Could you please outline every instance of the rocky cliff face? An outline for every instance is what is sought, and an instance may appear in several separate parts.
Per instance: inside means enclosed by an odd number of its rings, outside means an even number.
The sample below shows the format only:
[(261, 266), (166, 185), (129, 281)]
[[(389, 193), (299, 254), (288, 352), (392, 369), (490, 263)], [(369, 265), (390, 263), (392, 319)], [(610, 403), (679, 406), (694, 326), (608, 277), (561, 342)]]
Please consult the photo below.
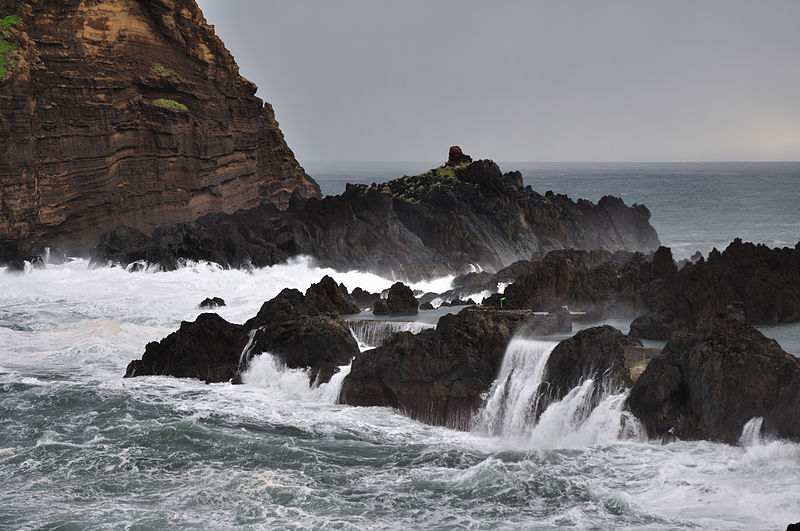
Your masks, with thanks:
[(147, 232), (159, 226), (191, 220), (209, 212), (231, 212), (256, 205), (265, 198), (284, 208), (294, 190), (305, 198), (320, 196), (318, 185), (307, 176), (286, 144), (270, 106), (255, 96), (256, 86), (239, 75), (235, 61), (193, 0), (6, 0), (0, 3), (0, 19), (13, 14), (2, 38), (9, 43), (0, 84), (0, 250), (46, 243), (75, 248), (94, 242), (101, 233), (124, 224)]

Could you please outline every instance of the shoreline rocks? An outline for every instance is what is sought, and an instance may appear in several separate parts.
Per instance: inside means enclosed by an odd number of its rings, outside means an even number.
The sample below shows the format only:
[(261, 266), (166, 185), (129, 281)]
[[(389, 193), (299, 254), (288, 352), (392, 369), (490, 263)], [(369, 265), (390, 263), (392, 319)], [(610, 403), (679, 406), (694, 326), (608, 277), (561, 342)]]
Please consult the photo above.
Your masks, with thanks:
[(414, 315), (418, 314), (419, 304), (412, 290), (404, 284), (400, 282), (395, 282), (390, 288), (386, 299), (380, 299), (373, 304), (373, 313), (376, 315)]
[(545, 366), (546, 389), (542, 389), (539, 394), (544, 397), (538, 403), (537, 418), (552, 403), (561, 400), (575, 387), (588, 378), (594, 378), (602, 385), (595, 385), (592, 407), (596, 406), (603, 391), (627, 388), (631, 387), (641, 374), (641, 367), (660, 352), (654, 349), (645, 349), (640, 341), (629, 337), (609, 324), (582, 330), (570, 338), (560, 342), (553, 350)]
[(721, 253), (712, 250), (707, 261), (702, 259), (693, 264), (688, 264), (679, 271), (671, 270), (657, 281), (641, 288), (637, 294), (640, 306), (645, 311), (631, 323), (631, 336), (666, 341), (675, 331), (694, 332), (710, 317), (719, 313), (736, 315), (753, 324), (773, 324), (800, 321), (800, 246), (771, 249), (761, 244), (744, 243), (738, 237)]
[(782, 350), (776, 341), (767, 338), (751, 326), (723, 314), (709, 319), (694, 333), (674, 334), (664, 348), (661, 356), (653, 359), (631, 389), (627, 405), (646, 428), (650, 437), (670, 439), (674, 437), (688, 440), (699, 439), (736, 444), (746, 423), (754, 417), (762, 417), (764, 434), (800, 441), (800, 360)]
[(216, 297), (211, 298), (206, 298), (197, 306), (202, 309), (207, 309), (226, 306), (226, 302), (222, 298)]
[(209, 383), (229, 381), (237, 377), (241, 354), (247, 343), (248, 337), (246, 328), (240, 325), (229, 323), (215, 313), (202, 313), (192, 322), (182, 322), (179, 329), (158, 342), (151, 342), (147, 344), (141, 360), (131, 361), (126, 370), (125, 377), (164, 375), (182, 378), (195, 378)]
[[(552, 326), (558, 326), (558, 318), (521, 311), (497, 311), (468, 307), (457, 314), (449, 314), (440, 318), (436, 329), (425, 330), (415, 335), (408, 332), (396, 333), (380, 346), (355, 357), (349, 374), (345, 377), (340, 396), (340, 403), (358, 406), (384, 406), (398, 409), (411, 417), (426, 423), (460, 429), (467, 429), (475, 412), (482, 404), (482, 396), (492, 385), (499, 369), (507, 346), (512, 336), (523, 327), (542, 330), (548, 320)], [(561, 331), (548, 329), (550, 333)]]
[(231, 381), (239, 384), (241, 375), (253, 357), (268, 352), (289, 368), (303, 368), (309, 370), (310, 385), (325, 383), (339, 370), (339, 366), (347, 365), (359, 351), (357, 343), (341, 316), (340, 311), (358, 310), (349, 299), (343, 287), (336, 284), (331, 277), (325, 276), (319, 283), (310, 285), (305, 295), (294, 289), (285, 289), (276, 296), (263, 304), (257, 315), (242, 325), (229, 323), (215, 313), (203, 313), (193, 322), (182, 322), (179, 329), (158, 342), (152, 342), (147, 345), (141, 360), (131, 361), (124, 377), (159, 375), (201, 379), (207, 383)]

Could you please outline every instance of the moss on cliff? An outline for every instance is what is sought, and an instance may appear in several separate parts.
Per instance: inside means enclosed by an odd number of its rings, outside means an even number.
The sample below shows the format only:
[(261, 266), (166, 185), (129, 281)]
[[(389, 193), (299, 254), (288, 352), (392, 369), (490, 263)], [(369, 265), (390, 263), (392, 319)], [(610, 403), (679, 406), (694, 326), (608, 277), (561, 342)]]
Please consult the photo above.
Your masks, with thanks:
[[(0, 19), (0, 80), (5, 79), (8, 73), (8, 69), (16, 65), (18, 60), (12, 55), (18, 48), (18, 44), (11, 41), (12, 35), (11, 28), (18, 25), (21, 19), (16, 15), (8, 15)], [(2, 15), (2, 9), (3, 5), (0, 2), (0, 15)]]
[(429, 170), (424, 173), (414, 176), (407, 176), (389, 181), (385, 184), (389, 189), (394, 197), (409, 203), (417, 204), (430, 202), (432, 194), (444, 188), (450, 188), (462, 184), (458, 177), (456, 171), (462, 167), (443, 166)]
[(160, 98), (153, 101), (154, 105), (174, 111), (179, 112), (188, 112), (188, 107), (185, 105), (174, 100)]

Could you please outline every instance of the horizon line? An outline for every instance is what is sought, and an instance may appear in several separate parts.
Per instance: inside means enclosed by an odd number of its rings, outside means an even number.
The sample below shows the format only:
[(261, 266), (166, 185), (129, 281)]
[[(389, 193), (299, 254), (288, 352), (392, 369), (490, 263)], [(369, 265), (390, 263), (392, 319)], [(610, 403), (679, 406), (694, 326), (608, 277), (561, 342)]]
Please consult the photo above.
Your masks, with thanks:
[[(508, 164), (521, 163), (548, 164), (783, 164), (800, 163), (800, 159), (794, 160), (679, 160), (633, 160), (599, 161), (588, 160), (582, 161), (564, 161), (552, 160), (544, 161), (540, 160), (502, 159), (497, 160), (488, 158), (498, 163)], [(301, 164), (338, 163), (383, 163), (406, 164), (438, 164), (433, 160), (402, 160), (380, 159), (310, 159), (305, 161), (297, 160)], [(473, 160), (487, 160), (478, 157)]]

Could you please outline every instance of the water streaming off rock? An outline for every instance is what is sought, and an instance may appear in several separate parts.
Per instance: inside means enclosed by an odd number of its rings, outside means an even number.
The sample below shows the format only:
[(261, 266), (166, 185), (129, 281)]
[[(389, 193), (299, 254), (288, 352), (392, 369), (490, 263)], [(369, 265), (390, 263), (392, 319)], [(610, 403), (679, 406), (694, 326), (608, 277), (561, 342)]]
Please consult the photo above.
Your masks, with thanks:
[(475, 416), (474, 429), (512, 440), (524, 446), (534, 448), (560, 448), (585, 447), (600, 443), (610, 443), (620, 440), (646, 440), (646, 434), (636, 419), (624, 409), (628, 390), (608, 389), (600, 378), (586, 378), (560, 400), (551, 402), (548, 395), (547, 362), (557, 342), (515, 338), (509, 344), (497, 379), (488, 394), (484, 408)]
[(356, 339), (362, 351), (379, 346), (384, 342), (393, 334), (397, 332), (409, 332), (416, 334), (423, 330), (436, 328), (436, 324), (412, 321), (368, 320), (352, 320), (347, 323), (353, 335)]

